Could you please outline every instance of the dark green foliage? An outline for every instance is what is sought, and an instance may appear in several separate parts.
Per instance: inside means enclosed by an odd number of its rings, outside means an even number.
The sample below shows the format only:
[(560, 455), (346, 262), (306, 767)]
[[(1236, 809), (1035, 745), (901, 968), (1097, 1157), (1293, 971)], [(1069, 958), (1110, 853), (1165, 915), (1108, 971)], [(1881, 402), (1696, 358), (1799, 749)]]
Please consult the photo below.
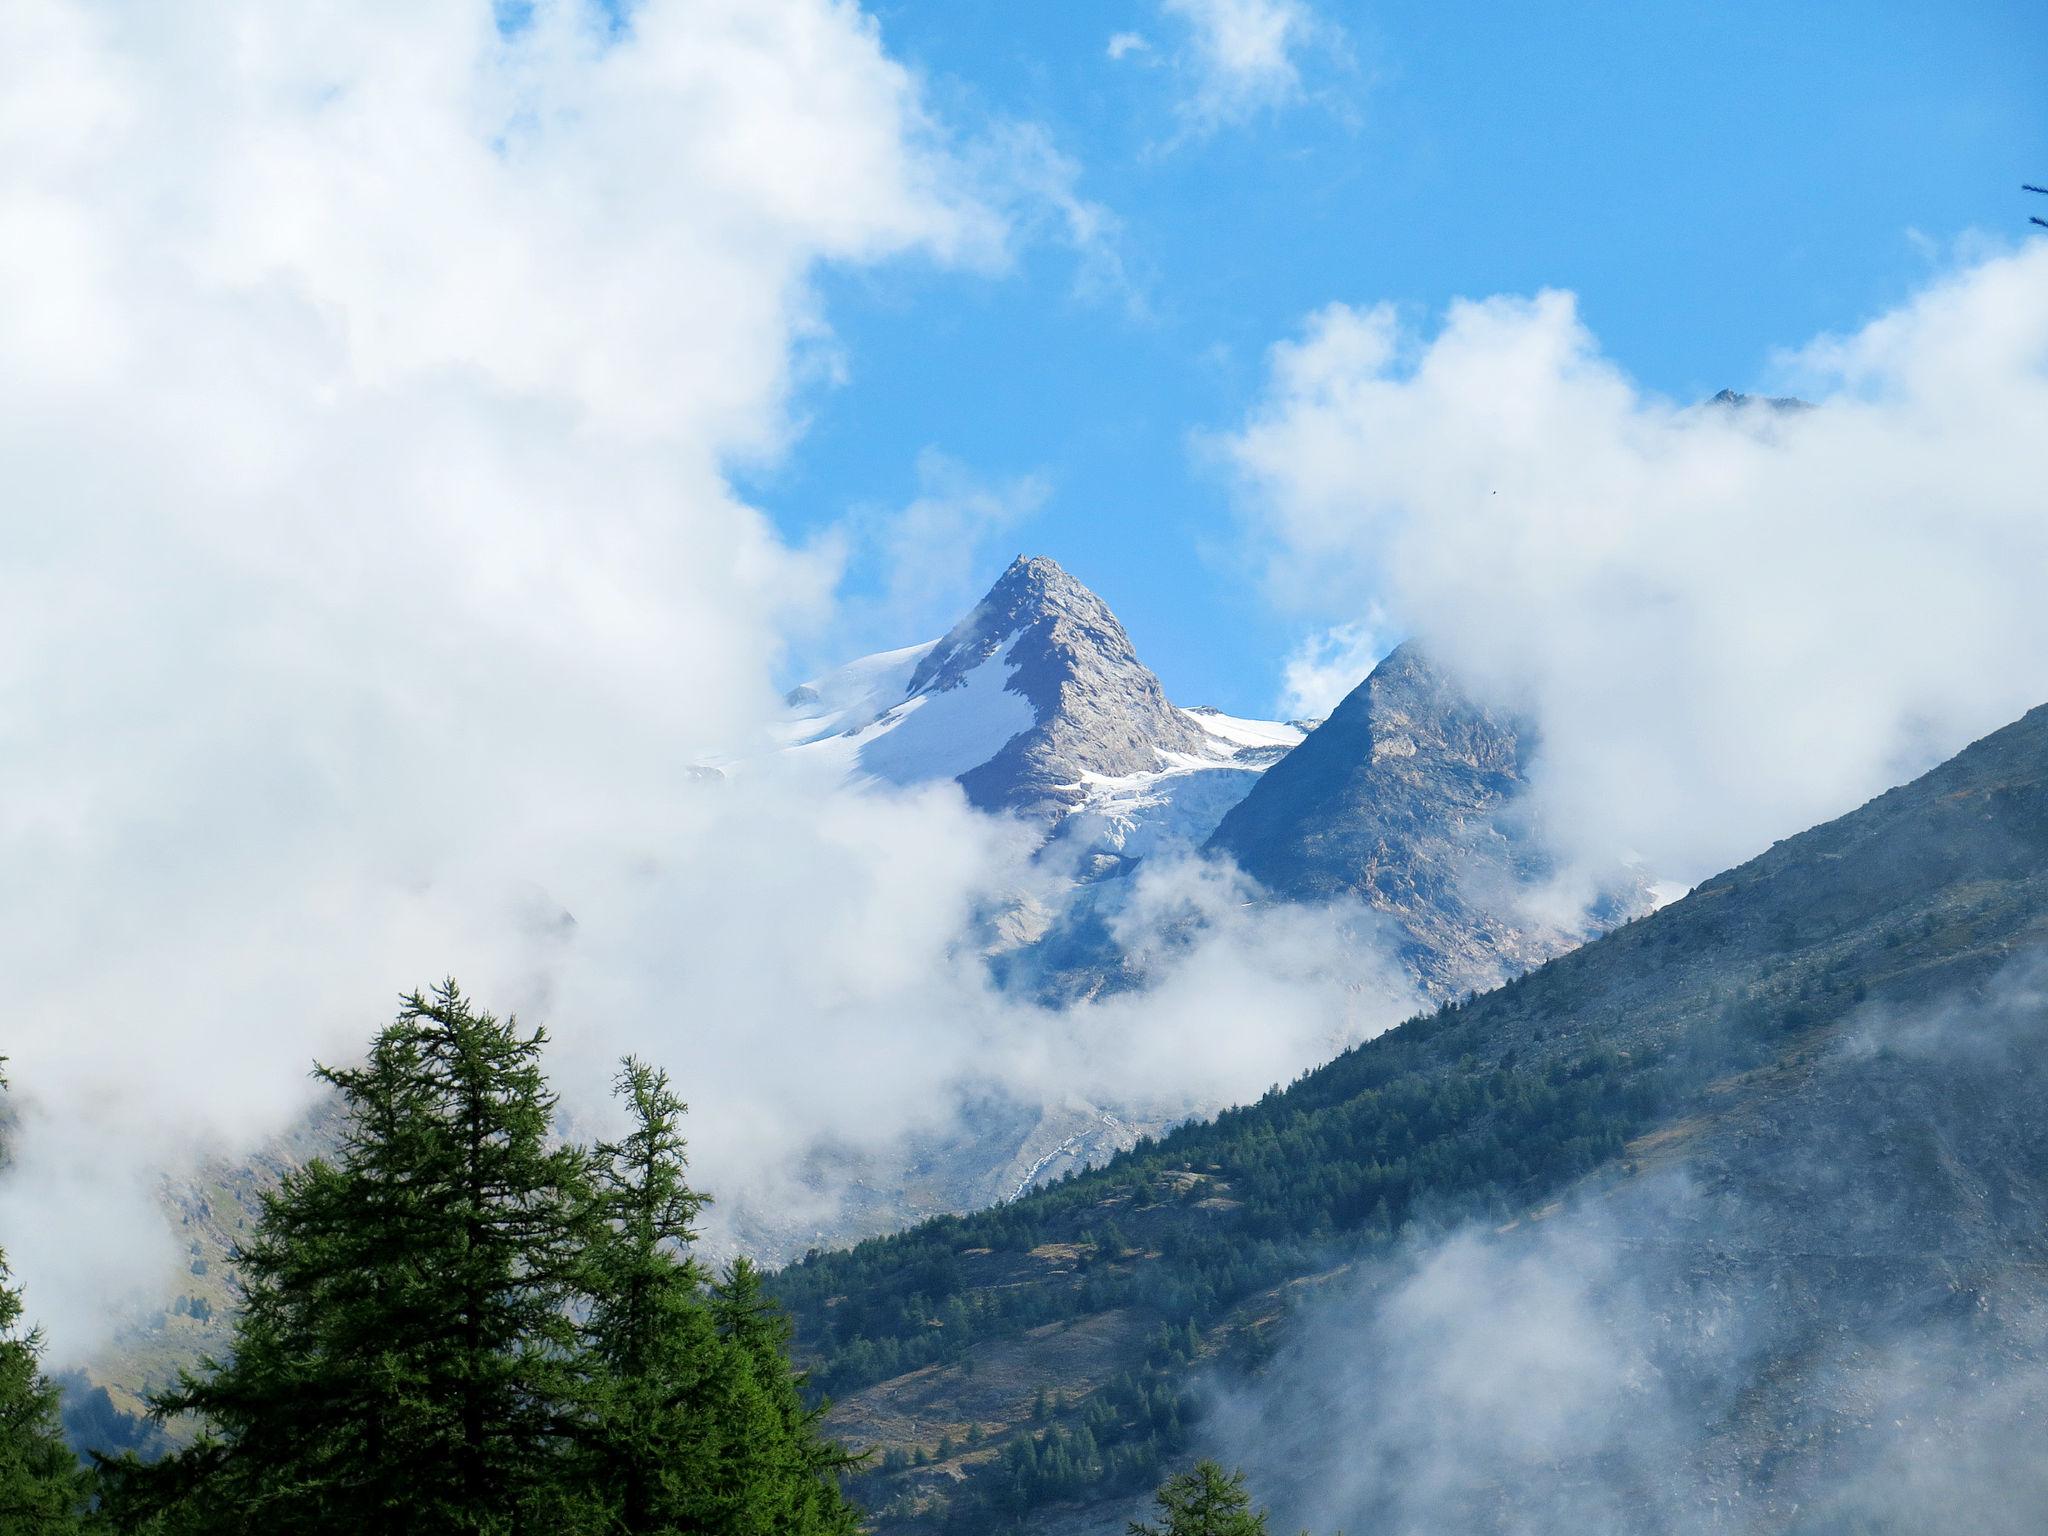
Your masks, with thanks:
[(1199, 1413), (1194, 1398), (1157, 1373), (1141, 1380), (1128, 1374), (1091, 1396), (1075, 1421), (1036, 1434), (1019, 1434), (1006, 1445), (996, 1475), (977, 1484), (982, 1504), (1001, 1513), (1021, 1513), (1048, 1502), (1089, 1494), (1141, 1488), (1155, 1479), (1162, 1461), (1182, 1450)]
[(723, 1363), (721, 1342), (701, 1293), (703, 1277), (687, 1251), (704, 1198), (686, 1185), (680, 1119), (686, 1107), (670, 1092), (665, 1074), (629, 1058), (616, 1084), (634, 1119), (626, 1140), (597, 1147), (597, 1201), (603, 1224), (588, 1253), (586, 1283), (592, 1298), (586, 1329), (596, 1408), (588, 1452), (594, 1485), (615, 1490), (617, 1530), (628, 1533), (661, 1531), (699, 1522), (719, 1452), (707, 1398)]
[(197, 1414), (209, 1431), (196, 1446), (129, 1480), (162, 1489), (168, 1506), (216, 1531), (487, 1532), (562, 1521), (561, 1488), (548, 1469), (577, 1405), (569, 1311), (589, 1206), (587, 1156), (548, 1144), (554, 1106), (539, 1069), (542, 1035), (474, 1010), (450, 982), (428, 996), (414, 994), (359, 1068), (318, 1070), (340, 1092), (348, 1117), (336, 1161), (317, 1160), (266, 1198), (257, 1236), (236, 1257), (246, 1296), (230, 1360), (208, 1362), (155, 1404), (162, 1415)]
[(721, 1340), (732, 1359), (720, 1376), (716, 1413), (721, 1426), (719, 1480), (721, 1495), (703, 1528), (730, 1533), (757, 1533), (761, 1536), (815, 1533), (819, 1536), (853, 1536), (859, 1525), (858, 1511), (840, 1493), (837, 1476), (854, 1461), (825, 1439), (819, 1428), (825, 1405), (805, 1403), (804, 1380), (788, 1363), (789, 1322), (764, 1290), (758, 1269), (739, 1258), (712, 1289), (712, 1310)]
[(335, 1161), (315, 1161), (266, 1200), (253, 1240), (236, 1256), (246, 1293), (230, 1359), (208, 1362), (155, 1402), (159, 1416), (195, 1415), (204, 1431), (196, 1443), (150, 1467), (132, 1457), (107, 1467), (108, 1506), (123, 1528), (156, 1533), (377, 1533), (465, 1536), (703, 1532), (718, 1536), (851, 1536), (856, 1521), (836, 1482), (844, 1457), (821, 1439), (784, 1350), (788, 1331), (745, 1266), (709, 1287), (687, 1251), (702, 1198), (685, 1184), (680, 1104), (660, 1072), (629, 1059), (617, 1085), (633, 1117), (628, 1136), (590, 1151), (553, 1140), (554, 1103), (539, 1066), (544, 1036), (474, 1009), (452, 984), (408, 1000), (360, 1069), (319, 1071), (343, 1096), (346, 1124)]
[(617, 1085), (634, 1118), (626, 1140), (598, 1147), (598, 1196), (604, 1233), (590, 1250), (588, 1357), (595, 1374), (597, 1411), (591, 1442), (595, 1489), (607, 1491), (612, 1507), (608, 1532), (649, 1533), (681, 1530), (768, 1536), (852, 1536), (858, 1516), (840, 1493), (836, 1476), (849, 1461), (817, 1431), (822, 1411), (803, 1402), (803, 1380), (787, 1363), (788, 1325), (761, 1291), (759, 1273), (740, 1260), (709, 1290), (686, 1246), (696, 1237), (692, 1224), (705, 1199), (686, 1185), (680, 1122), (685, 1106), (670, 1092), (665, 1074), (629, 1058)]
[(72, 1446), (110, 1455), (134, 1451), (147, 1458), (161, 1451), (161, 1430), (151, 1419), (119, 1410), (105, 1387), (92, 1385), (81, 1373), (68, 1372), (54, 1379), (62, 1394), (62, 1419), (65, 1438)]
[(55, 1536), (86, 1530), (89, 1480), (64, 1439), (60, 1422), (58, 1389), (40, 1371), (40, 1334), (22, 1326), (23, 1302), (9, 1283), (4, 1259), (0, 1259), (0, 1532), (39, 1536)]
[[(1063, 1397), (1056, 1403), (1040, 1394), (1045, 1416), (1034, 1416), (1034, 1426), (1057, 1414), (1061, 1422), (1019, 1431), (1002, 1444), (999, 1455), (947, 1497), (947, 1527), (967, 1531), (1008, 1528), (1013, 1519), (1050, 1502), (1098, 1494), (1134, 1491), (1154, 1484), (1162, 1464), (1186, 1448), (1190, 1430), (1200, 1420), (1200, 1400), (1157, 1371), (1140, 1377), (1128, 1373), (1090, 1395), (1078, 1408)], [(889, 1479), (928, 1460), (921, 1446), (909, 1452), (893, 1449), (853, 1485), (856, 1496), (873, 1506), (889, 1499)], [(942, 1461), (960, 1452), (948, 1434), (937, 1443)], [(974, 1425), (967, 1436), (970, 1447), (983, 1442)]]
[(1136, 1521), (1128, 1523), (1129, 1536), (1266, 1536), (1266, 1513), (1252, 1508), (1241, 1472), (1226, 1473), (1217, 1462), (1204, 1459), (1189, 1471), (1169, 1479), (1155, 1495), (1161, 1516), (1157, 1525)]
[[(1665, 1098), (1667, 1083), (1609, 1051), (1594, 1051), (1539, 1071), (1445, 1061), (1440, 1037), (1459, 1022), (1449, 1008), (1354, 1051), (1288, 1090), (1137, 1147), (1105, 1166), (1002, 1207), (804, 1260), (774, 1282), (796, 1316), (823, 1387), (836, 1393), (962, 1354), (980, 1339), (1012, 1336), (1045, 1322), (1128, 1306), (1152, 1309), (1181, 1331), (1178, 1341), (1154, 1341), (1159, 1364), (1193, 1357), (1186, 1325), (1204, 1323), (1245, 1296), (1327, 1260), (1334, 1244), (1380, 1243), (1415, 1217), (1487, 1212), (1497, 1196), (1525, 1197), (1585, 1171), (1617, 1152)], [(1095, 1263), (1058, 1281), (970, 1290), (942, 1305), (923, 1287), (945, 1259), (978, 1247), (1012, 1255), (1091, 1234)], [(1163, 1175), (1183, 1169), (1214, 1170), (1233, 1204), (1215, 1215), (1191, 1210)], [(1164, 1216), (1157, 1259), (1145, 1259), (1125, 1227), (1154, 1212)], [(1101, 1220), (1104, 1203), (1121, 1203), (1123, 1220)]]

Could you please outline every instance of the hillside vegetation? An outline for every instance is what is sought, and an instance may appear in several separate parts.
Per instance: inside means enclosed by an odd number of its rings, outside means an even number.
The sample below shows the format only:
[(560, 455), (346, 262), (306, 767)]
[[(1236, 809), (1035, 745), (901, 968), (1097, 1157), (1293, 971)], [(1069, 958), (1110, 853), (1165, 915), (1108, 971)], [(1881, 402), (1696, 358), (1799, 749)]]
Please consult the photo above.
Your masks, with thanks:
[(1684, 899), (1484, 996), (1411, 1021), (1249, 1105), (1179, 1131), (1013, 1204), (806, 1259), (775, 1278), (817, 1383), (841, 1399), (835, 1429), (878, 1453), (857, 1493), (889, 1523), (1001, 1523), (1057, 1501), (1141, 1484), (1181, 1446), (1200, 1401), (1185, 1386), (1197, 1363), (1257, 1361), (1298, 1287), (1382, 1250), (1404, 1229), (1477, 1215), (1505, 1223), (1590, 1175), (1614, 1180), (1760, 1068), (1811, 1055), (1859, 1003), (1933, 997), (1971, 986), (2048, 930), (2048, 711), (2037, 710), (1923, 777), (1704, 883)]

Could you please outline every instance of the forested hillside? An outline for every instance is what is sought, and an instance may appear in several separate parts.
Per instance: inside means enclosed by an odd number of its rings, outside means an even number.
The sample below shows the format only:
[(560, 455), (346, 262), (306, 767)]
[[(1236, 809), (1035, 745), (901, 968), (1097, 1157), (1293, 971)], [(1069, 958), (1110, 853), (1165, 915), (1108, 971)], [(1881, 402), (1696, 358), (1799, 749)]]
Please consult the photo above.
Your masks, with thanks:
[(1014, 1204), (807, 1259), (775, 1278), (819, 1383), (842, 1399), (832, 1422), (880, 1458), (859, 1493), (890, 1522), (1008, 1518), (1076, 1494), (1138, 1484), (1179, 1447), (1200, 1401), (1185, 1392), (1191, 1363), (1258, 1359), (1296, 1286), (1378, 1251), (1406, 1227), (1476, 1215), (1508, 1220), (1589, 1175), (1626, 1179), (1649, 1148), (1702, 1107), (1738, 1091), (1751, 1069), (1809, 1056), (1860, 1003), (1932, 997), (1980, 982), (2012, 954), (2048, 937), (2048, 711), (2037, 710), (1918, 780), (1704, 883), (1685, 899), (1491, 993), (1414, 1020), (1245, 1107), (1190, 1127)]

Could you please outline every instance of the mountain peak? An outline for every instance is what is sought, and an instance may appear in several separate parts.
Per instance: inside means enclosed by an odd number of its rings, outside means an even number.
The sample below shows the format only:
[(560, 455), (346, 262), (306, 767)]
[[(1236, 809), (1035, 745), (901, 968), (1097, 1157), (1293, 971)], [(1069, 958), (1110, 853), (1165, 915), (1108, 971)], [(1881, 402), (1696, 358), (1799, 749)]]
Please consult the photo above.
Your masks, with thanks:
[(1082, 586), (1055, 560), (1047, 556), (1019, 554), (991, 588), (991, 596), (1008, 588), (1033, 588), (1038, 590), (1058, 586)]
[(857, 772), (894, 784), (956, 778), (976, 806), (1054, 824), (1102, 790), (1124, 787), (1140, 776), (1224, 763), (1249, 776), (1244, 753), (1290, 743), (1298, 734), (1258, 722), (1221, 721), (1211, 727), (1169, 702), (1156, 676), (1140, 661), (1122, 624), (1104, 601), (1049, 557), (1019, 555), (968, 613), (937, 642), (862, 659), (795, 693), (790, 704), (820, 726), (802, 746), (847, 754)]
[(1035, 722), (1011, 739), (991, 759), (959, 777), (972, 803), (1055, 820), (1084, 797), (1087, 780), (1157, 771), (1162, 752), (1205, 753), (1210, 745), (1199, 725), (1169, 702), (1156, 676), (1139, 659), (1120, 621), (1101, 598), (1048, 557), (1018, 556), (974, 609), (927, 654), (908, 683), (911, 695), (955, 688), (999, 653), (1009, 670), (1004, 689), (1030, 702)]
[(1019, 555), (984, 596), (932, 649), (909, 679), (907, 694), (958, 686), (967, 673), (992, 656), (1013, 637), (1035, 625), (1065, 618), (1110, 650), (1134, 654), (1121, 625), (1104, 601), (1048, 557)]
[(1812, 403), (1797, 397), (1769, 397), (1749, 395), (1724, 387), (1709, 399), (1705, 404), (1726, 409), (1741, 409), (1754, 406), (1780, 413), (1798, 412), (1813, 409)]
[(1507, 894), (1542, 873), (1540, 856), (1517, 829), (1509, 809), (1521, 789), (1534, 738), (1529, 723), (1470, 698), (1412, 639), (1388, 655), (1293, 752), (1283, 759), (1223, 819), (1209, 844), (1283, 899), (1322, 901), (1349, 895), (1389, 915), (1404, 933), (1403, 954), (1433, 992), (1450, 993), (1488, 985), (1568, 945), (1567, 936), (1536, 932), (1516, 915)]

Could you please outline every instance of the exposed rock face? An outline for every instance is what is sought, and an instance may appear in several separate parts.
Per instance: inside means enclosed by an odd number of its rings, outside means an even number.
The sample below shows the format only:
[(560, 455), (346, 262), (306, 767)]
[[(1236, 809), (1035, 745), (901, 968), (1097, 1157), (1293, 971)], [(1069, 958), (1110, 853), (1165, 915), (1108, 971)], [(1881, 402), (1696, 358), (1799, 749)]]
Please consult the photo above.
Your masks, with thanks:
[(1303, 902), (1355, 897), (1393, 918), (1406, 937), (1404, 957), (1430, 989), (1441, 994), (1486, 987), (1583, 939), (1523, 915), (1517, 895), (1552, 872), (1515, 809), (1532, 756), (1535, 737), (1530, 723), (1468, 699), (1413, 641), (1392, 652), (1297, 749), (1269, 770), (1220, 823), (1207, 847), (1230, 856), (1274, 896)]
[(1041, 825), (1050, 840), (1046, 854), (1086, 881), (1117, 873), (1164, 847), (1193, 851), (1264, 770), (1303, 738), (1300, 723), (1248, 720), (1172, 705), (1104, 601), (1048, 558), (1019, 557), (968, 615), (940, 640), (860, 659), (790, 691), (788, 749), (838, 760), (850, 778), (909, 785), (954, 778), (981, 810), (1018, 815)]
[(907, 691), (911, 696), (965, 686), (969, 674), (1003, 651), (1010, 673), (1005, 687), (1029, 700), (1036, 717), (1034, 725), (1007, 741), (990, 759), (958, 776), (972, 804), (1055, 820), (1086, 798), (1085, 776), (1121, 777), (1158, 770), (1161, 752), (1208, 753), (1208, 735), (1168, 701), (1156, 676), (1140, 662), (1121, 624), (1103, 601), (1048, 558), (1018, 557), (977, 607), (929, 652), (910, 677)]

